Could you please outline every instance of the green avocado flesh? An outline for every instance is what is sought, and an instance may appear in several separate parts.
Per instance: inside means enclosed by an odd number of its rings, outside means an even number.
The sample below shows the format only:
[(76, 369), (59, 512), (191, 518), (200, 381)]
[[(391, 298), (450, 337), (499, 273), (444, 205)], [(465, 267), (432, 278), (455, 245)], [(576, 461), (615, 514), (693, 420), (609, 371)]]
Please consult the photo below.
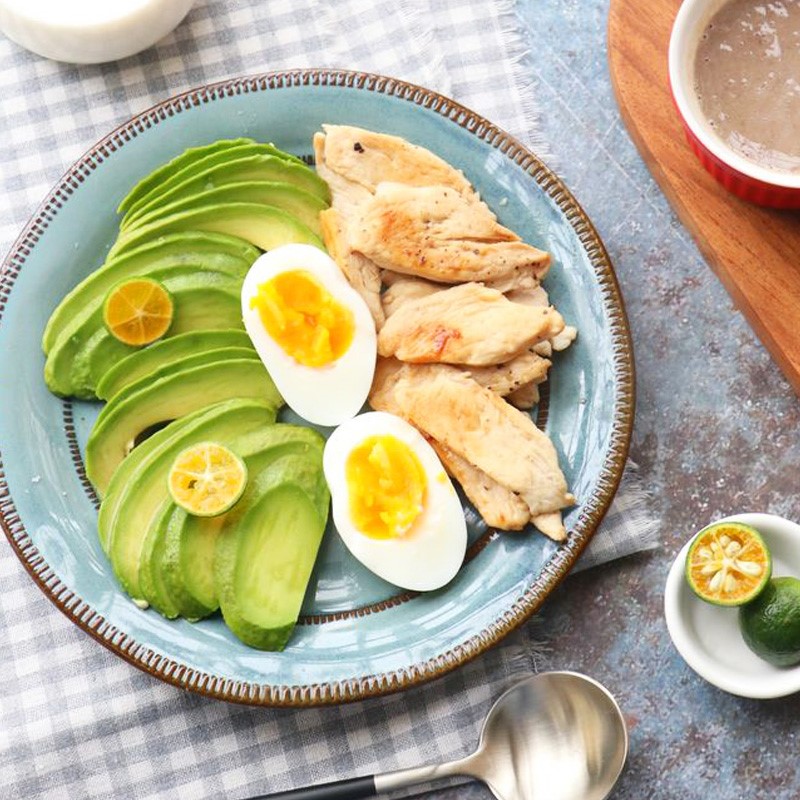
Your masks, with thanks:
[(247, 349), (254, 353), (251, 340), (244, 330), (224, 329), (222, 330), (203, 330), (193, 331), (161, 340), (147, 347), (135, 351), (112, 366), (103, 374), (96, 387), (97, 398), (106, 400), (130, 384), (171, 364), (179, 361), (186, 365), (189, 359), (205, 358), (207, 354), (212, 357), (207, 360), (221, 360), (221, 350), (247, 355), (239, 351)]
[[(138, 351), (135, 347), (122, 343), (110, 334), (104, 325), (102, 301), (81, 317), (81, 324), (71, 329), (68, 336), (60, 338), (47, 356), (44, 373), (46, 385), (55, 394), (89, 399), (94, 397), (97, 384), (107, 372), (122, 359)], [(198, 271), (194, 269), (179, 274), (173, 269), (168, 275), (154, 274), (150, 276), (160, 280), (173, 298), (173, 321), (166, 336), (170, 337), (193, 330), (242, 328), (241, 311), (241, 280), (227, 275)]]
[(282, 650), (289, 638), (299, 614), (326, 524), (329, 496), (322, 474), (321, 455), (314, 459), (307, 455), (286, 455), (273, 463), (262, 475), (257, 498), (234, 525), (224, 525), (217, 540), (214, 568), (214, 581), (224, 619), (236, 636), (248, 645), (265, 650)]
[(99, 308), (112, 287), (126, 279), (157, 274), (163, 276), (176, 269), (183, 273), (198, 271), (221, 273), (242, 279), (259, 254), (258, 250), (242, 239), (220, 234), (188, 231), (164, 237), (127, 252), (118, 259), (111, 259), (81, 282), (64, 298), (53, 312), (44, 331), (42, 344), (45, 354), (49, 353), (59, 339), (71, 337), (94, 308)]
[[(147, 387), (151, 383), (168, 376), (179, 370), (183, 371), (202, 366), (214, 362), (223, 362), (231, 360), (252, 360), (262, 363), (259, 357), (253, 348), (243, 347), (227, 347), (199, 352), (164, 365), (136, 379), (129, 382), (122, 388), (131, 393)], [(100, 399), (112, 400), (114, 395)]]
[(222, 140), (203, 147), (188, 149), (180, 155), (141, 180), (122, 201), (117, 210), (127, 216), (135, 213), (166, 191), (194, 176), (216, 165), (229, 163), (238, 159), (255, 155), (272, 155), (286, 161), (306, 166), (299, 158), (278, 149), (274, 145), (267, 143), (257, 143), (250, 139), (238, 139), (236, 140)]
[(151, 382), (138, 382), (116, 394), (100, 413), (93, 427), (86, 446), (86, 473), (100, 497), (104, 496), (114, 470), (132, 449), (139, 434), (159, 423), (176, 419), (206, 406), (233, 398), (259, 400), (276, 410), (283, 402), (260, 359), (236, 359), (210, 363), (182, 370), (178, 361), (176, 369)]
[(287, 243), (305, 243), (323, 247), (318, 235), (291, 215), (275, 207), (253, 203), (230, 203), (222, 205), (201, 207), (170, 216), (127, 233), (123, 232), (111, 249), (109, 256), (116, 256), (125, 251), (162, 236), (182, 231), (199, 230), (237, 236), (264, 250), (270, 250)]
[(181, 615), (191, 619), (196, 619), (212, 613), (220, 606), (214, 582), (214, 555), (217, 540), (223, 528), (235, 528), (242, 516), (263, 493), (264, 475), (275, 461), (288, 454), (301, 456), (313, 464), (319, 464), (324, 441), (314, 430), (291, 425), (277, 424), (264, 432), (264, 448), (245, 458), (249, 479), (244, 495), (227, 514), (214, 518), (203, 518), (190, 515), (178, 507), (174, 507), (166, 532), (166, 553), (163, 565), (164, 582), (169, 588), (170, 596), (175, 599)]
[(149, 604), (168, 619), (175, 619), (180, 613), (178, 603), (173, 599), (164, 580), (164, 563), (167, 527), (170, 520), (173, 507), (169, 501), (163, 503), (144, 539), (139, 570), (139, 579), (142, 594)]
[(239, 442), (240, 437), (261, 437), (275, 420), (276, 406), (267, 403), (236, 399), (204, 408), (195, 414), (172, 423), (137, 447), (118, 469), (102, 502), (98, 522), (100, 538), (123, 588), (136, 600), (144, 599), (140, 583), (139, 573), (145, 539), (168, 499), (167, 476), (176, 456), (188, 447), (203, 441), (216, 441), (231, 447), (241, 458), (249, 455), (251, 444)]
[(294, 217), (318, 236), (322, 235), (318, 214), (329, 205), (318, 197), (287, 183), (263, 181), (245, 181), (226, 185), (201, 191), (195, 194), (164, 205), (159, 204), (150, 212), (137, 219), (135, 223), (123, 229), (121, 238), (134, 235), (136, 231), (165, 219), (200, 208), (219, 207), (233, 203), (249, 203), (260, 204), (280, 209)]
[(174, 180), (160, 186), (158, 192), (151, 195), (147, 203), (140, 204), (125, 216), (121, 224), (123, 230), (138, 227), (163, 209), (188, 200), (211, 190), (240, 187), (247, 182), (257, 181), (278, 182), (291, 185), (304, 192), (314, 196), (325, 205), (330, 201), (330, 193), (326, 183), (312, 170), (304, 165), (288, 161), (273, 155), (260, 154), (233, 160), (227, 160), (193, 173), (180, 182)]

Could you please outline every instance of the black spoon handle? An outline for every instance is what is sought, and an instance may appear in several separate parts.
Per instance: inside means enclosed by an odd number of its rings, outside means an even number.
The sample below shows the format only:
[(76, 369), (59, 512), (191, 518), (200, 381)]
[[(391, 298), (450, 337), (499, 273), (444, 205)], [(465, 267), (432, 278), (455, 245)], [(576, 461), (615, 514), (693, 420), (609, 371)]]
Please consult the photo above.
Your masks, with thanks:
[(377, 795), (374, 776), (365, 776), (357, 778), (342, 780), (278, 793), (258, 796), (249, 800), (356, 800), (373, 797)]

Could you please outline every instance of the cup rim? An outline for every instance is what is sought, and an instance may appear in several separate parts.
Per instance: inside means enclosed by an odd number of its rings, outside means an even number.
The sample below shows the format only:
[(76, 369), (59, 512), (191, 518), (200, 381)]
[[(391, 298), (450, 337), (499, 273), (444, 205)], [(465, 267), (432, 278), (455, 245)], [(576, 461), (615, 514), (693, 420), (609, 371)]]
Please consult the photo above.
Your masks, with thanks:
[(683, 67), (684, 61), (683, 56), (688, 48), (696, 49), (699, 30), (708, 20), (727, 0), (684, 0), (674, 21), (669, 43), (668, 58), (668, 71), (671, 91), (682, 120), (702, 146), (723, 163), (747, 177), (768, 185), (792, 189), (800, 189), (800, 173), (769, 169), (745, 158), (732, 149), (719, 137), (712, 133), (693, 111), (689, 98), (694, 96), (693, 75)]

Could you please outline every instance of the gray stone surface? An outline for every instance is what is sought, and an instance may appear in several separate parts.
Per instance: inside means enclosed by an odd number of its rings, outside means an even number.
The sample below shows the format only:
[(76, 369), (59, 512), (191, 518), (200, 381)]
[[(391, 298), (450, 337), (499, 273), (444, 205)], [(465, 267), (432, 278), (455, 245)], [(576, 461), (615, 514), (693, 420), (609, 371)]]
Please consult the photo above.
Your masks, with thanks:
[[(797, 798), (800, 794), (797, 731), (800, 696), (771, 701), (744, 700), (721, 692), (694, 674), (671, 646), (662, 614), (663, 585), (676, 552), (695, 531), (715, 518), (740, 511), (766, 511), (800, 519), (797, 472), (800, 461), (800, 403), (698, 252), (639, 157), (620, 120), (608, 76), (605, 33), (609, 0), (521, 0), (545, 137), (552, 147), (547, 159), (568, 184), (596, 224), (614, 262), (627, 305), (636, 351), (638, 404), (632, 456), (638, 462), (662, 526), (662, 548), (570, 579), (547, 602), (539, 620), (550, 646), (549, 667), (585, 671), (605, 683), (618, 697), (629, 722), (631, 745), (628, 766), (613, 796), (615, 800), (690, 798)], [(485, 788), (472, 785), (425, 795), (431, 800), (482, 800), (491, 796)]]

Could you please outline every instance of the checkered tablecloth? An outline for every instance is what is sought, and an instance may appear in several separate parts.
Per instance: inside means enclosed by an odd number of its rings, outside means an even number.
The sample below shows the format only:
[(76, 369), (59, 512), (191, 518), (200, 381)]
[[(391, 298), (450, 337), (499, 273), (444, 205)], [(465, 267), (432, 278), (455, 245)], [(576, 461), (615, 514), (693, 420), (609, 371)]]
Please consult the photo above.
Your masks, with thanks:
[[(292, 786), (462, 756), (474, 745), (486, 708), (513, 676), (536, 668), (536, 620), (483, 657), (435, 683), (391, 697), (334, 708), (294, 711), (239, 707), (187, 694), (145, 675), (105, 650), (60, 615), (29, 579), (8, 546), (0, 544), (0, 798), (237, 798)], [(65, 169), (96, 140), (123, 121), (169, 95), (211, 81), (268, 70), (295, 67), (339, 67), (391, 74), (450, 95), (505, 128), (546, 158), (546, 144), (536, 136), (535, 66), (528, 61), (512, 1), (373, 0), (369, 2), (294, 0), (200, 0), (185, 22), (155, 48), (121, 62), (100, 66), (70, 66), (43, 60), (0, 37), (0, 250), (7, 251), (24, 222)], [(646, 501), (630, 472), (609, 515), (582, 562), (586, 566), (653, 546), (653, 524), (646, 514)]]

